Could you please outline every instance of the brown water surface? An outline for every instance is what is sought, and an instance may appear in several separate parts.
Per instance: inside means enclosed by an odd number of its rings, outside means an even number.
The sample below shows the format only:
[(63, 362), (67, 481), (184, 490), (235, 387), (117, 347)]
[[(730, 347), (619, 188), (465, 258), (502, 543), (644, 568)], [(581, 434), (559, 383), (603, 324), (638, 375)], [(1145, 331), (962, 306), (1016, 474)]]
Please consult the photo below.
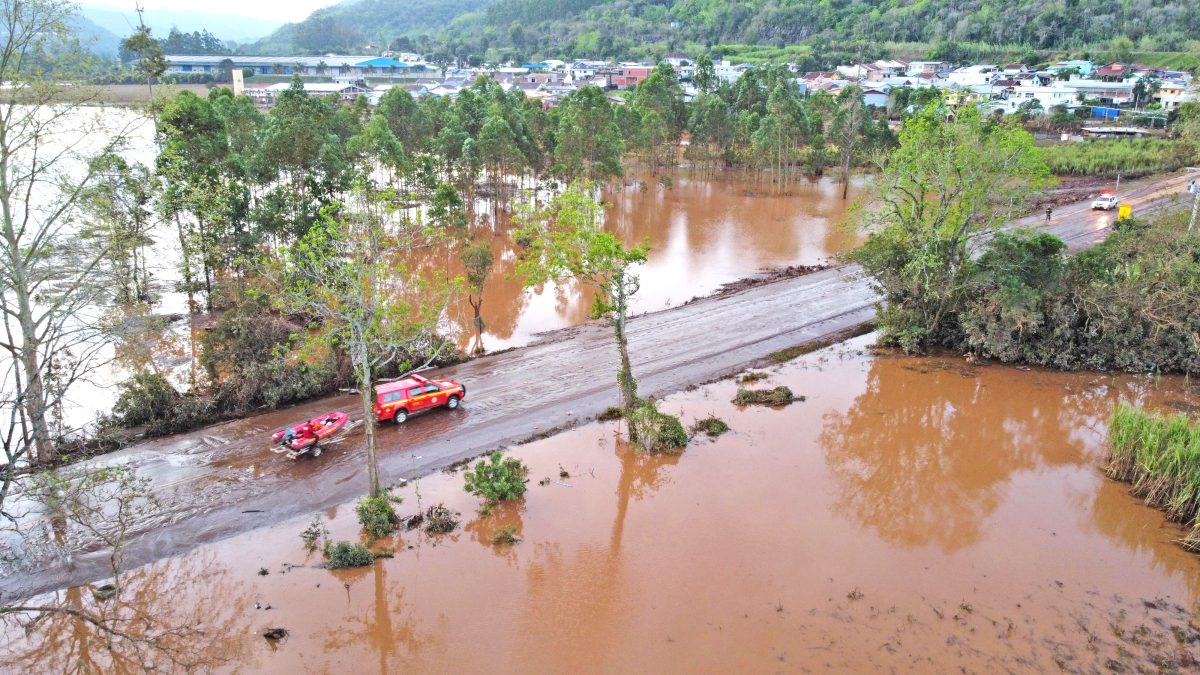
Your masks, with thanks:
[[(618, 423), (591, 424), (512, 451), (532, 467), (527, 497), (482, 517), (457, 472), (437, 474), (400, 489), (402, 515), (442, 501), (463, 514), (463, 526), (447, 536), (405, 531), (376, 546), (395, 550), (395, 557), (355, 571), (325, 571), (297, 538), (307, 519), (253, 532), (137, 569), (129, 575), (126, 600), (164, 620), (204, 630), (187, 640), (216, 671), (353, 672), (844, 671), (1071, 671), (1195, 669), (1200, 636), (1188, 620), (1200, 597), (1200, 560), (1172, 543), (1181, 532), (1102, 475), (1104, 422), (1120, 397), (1158, 408), (1194, 406), (1200, 399), (1182, 380), (1026, 371), (995, 365), (971, 366), (956, 358), (915, 359), (865, 353), (868, 336), (774, 369), (762, 386), (786, 385), (808, 398), (783, 409), (734, 407), (730, 402), (738, 386), (728, 380), (667, 398), (662, 407), (689, 420), (715, 412), (734, 429), (716, 440), (697, 439), (680, 455), (646, 456), (621, 442)], [(17, 672), (60, 672), (88, 659), (110, 668), (106, 650), (77, 622), (53, 618), (29, 638), (9, 632), (4, 666)], [(359, 537), (350, 505), (324, 513), (336, 538)], [(515, 525), (522, 542), (493, 547), (492, 536), (503, 525)], [(290, 630), (288, 639), (271, 644), (258, 633), (276, 625)], [(76, 588), (73, 603), (96, 604)]]
[[(854, 246), (858, 237), (842, 227), (850, 204), (862, 193), (870, 177), (854, 177), (849, 200), (841, 200), (841, 186), (832, 178), (792, 183), (785, 190), (735, 174), (704, 176), (681, 170), (674, 172), (670, 187), (664, 187), (648, 176), (636, 176), (604, 191), (606, 229), (622, 236), (627, 243), (650, 245), (649, 261), (639, 270), (642, 284), (633, 306), (634, 313), (663, 309), (715, 291), (725, 284), (780, 265), (817, 265)], [(473, 240), (489, 242), (498, 260), (484, 288), (484, 347), (493, 351), (528, 343), (538, 333), (586, 322), (593, 296), (573, 284), (525, 290), (514, 270), (517, 249), (511, 239), (511, 221), (502, 213), (491, 227), (490, 220), (472, 231)], [(473, 336), (469, 306), (464, 302), (454, 316), (461, 332), (460, 342), (465, 348)], [(447, 259), (447, 266), (455, 275), (462, 272), (457, 252), (435, 251), (424, 255)]]

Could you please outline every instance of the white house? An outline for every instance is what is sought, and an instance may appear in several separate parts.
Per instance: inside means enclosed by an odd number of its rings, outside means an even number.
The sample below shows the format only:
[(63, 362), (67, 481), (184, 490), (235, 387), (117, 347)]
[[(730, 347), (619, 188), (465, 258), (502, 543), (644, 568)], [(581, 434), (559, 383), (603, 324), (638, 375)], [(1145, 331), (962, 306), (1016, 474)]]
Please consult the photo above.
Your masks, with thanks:
[(999, 68), (995, 65), (982, 64), (963, 67), (950, 72), (946, 79), (952, 84), (962, 87), (972, 87), (978, 85), (989, 84), (999, 76)]
[(993, 105), (995, 109), (1001, 110), (1006, 114), (1016, 113), (1023, 105), (1030, 101), (1037, 101), (1043, 111), (1049, 111), (1051, 107), (1058, 105), (1070, 106), (1076, 101), (1077, 93), (1075, 88), (1064, 83), (1056, 83), (1051, 86), (1021, 85), (1011, 88), (1006, 97)]
[(566, 72), (569, 78), (573, 81), (581, 81), (590, 80), (607, 67), (608, 63), (604, 61), (588, 60), (578, 60), (566, 66)]
[(746, 64), (733, 64), (727, 60), (723, 60), (714, 64), (714, 73), (718, 79), (730, 83), (735, 83), (750, 66)]

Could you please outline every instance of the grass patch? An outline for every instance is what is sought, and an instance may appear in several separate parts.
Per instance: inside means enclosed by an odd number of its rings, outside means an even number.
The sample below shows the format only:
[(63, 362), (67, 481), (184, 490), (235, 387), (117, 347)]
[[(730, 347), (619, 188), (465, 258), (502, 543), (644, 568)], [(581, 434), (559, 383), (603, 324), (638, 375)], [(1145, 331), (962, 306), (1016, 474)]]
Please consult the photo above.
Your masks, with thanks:
[(648, 453), (675, 452), (687, 445), (689, 437), (680, 420), (675, 416), (659, 411), (655, 402), (651, 400), (641, 400), (629, 419), (631, 435), (642, 448)]
[(804, 397), (796, 398), (791, 389), (783, 385), (769, 390), (756, 390), (739, 388), (732, 403), (742, 406), (751, 405), (784, 406), (798, 400), (804, 401)]
[(1192, 528), (1182, 543), (1189, 550), (1200, 551), (1200, 529), (1196, 520), (1200, 512), (1200, 422), (1182, 414), (1167, 416), (1144, 411), (1123, 402), (1118, 404), (1110, 420), (1108, 438), (1111, 445), (1111, 457), (1104, 471), (1112, 478), (1131, 484), (1131, 492), (1149, 504), (1164, 510), (1168, 518)]
[(714, 415), (710, 415), (707, 417), (696, 421), (691, 428), (693, 434), (703, 433), (710, 437), (716, 437), (730, 430), (728, 424)]
[(597, 418), (600, 421), (614, 421), (622, 419), (624, 416), (624, 411), (620, 407), (610, 406), (603, 411)]
[(744, 374), (737, 379), (737, 383), (747, 384), (763, 380), (769, 377), (768, 373), (760, 371), (751, 371)]
[(372, 564), (376, 557), (367, 546), (347, 541), (339, 541), (326, 546), (325, 554), (328, 559), (327, 566), (331, 569), (361, 567)]
[(492, 545), (512, 545), (520, 542), (521, 540), (516, 534), (516, 527), (513, 525), (505, 525), (497, 530), (492, 539)]
[(1042, 153), (1051, 171), (1057, 175), (1089, 175), (1115, 177), (1119, 172), (1123, 178), (1132, 178), (1177, 170), (1189, 164), (1189, 154), (1185, 144), (1176, 141), (1157, 139), (1127, 139), (1123, 140), (1099, 140), (1055, 145), (1042, 148)]

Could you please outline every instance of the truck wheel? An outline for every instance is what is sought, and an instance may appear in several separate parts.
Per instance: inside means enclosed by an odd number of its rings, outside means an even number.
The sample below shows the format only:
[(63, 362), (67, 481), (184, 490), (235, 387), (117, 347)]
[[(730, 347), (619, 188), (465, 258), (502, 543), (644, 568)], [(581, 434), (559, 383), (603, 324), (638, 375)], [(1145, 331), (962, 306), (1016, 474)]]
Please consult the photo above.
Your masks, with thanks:
[(393, 422), (398, 425), (405, 423), (408, 417), (408, 412), (403, 409), (398, 409), (395, 413), (393, 418)]
[(458, 396), (450, 396), (447, 403), (447, 407), (450, 409), (457, 409), (459, 405), (459, 400)]

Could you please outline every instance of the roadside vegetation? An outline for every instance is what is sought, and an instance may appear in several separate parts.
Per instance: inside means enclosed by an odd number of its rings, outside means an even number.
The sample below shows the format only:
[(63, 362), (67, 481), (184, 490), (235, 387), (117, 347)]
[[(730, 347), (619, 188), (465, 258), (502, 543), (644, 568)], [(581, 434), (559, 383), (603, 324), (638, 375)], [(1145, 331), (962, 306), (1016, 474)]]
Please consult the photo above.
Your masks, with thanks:
[(518, 500), (526, 490), (528, 479), (528, 468), (518, 458), (504, 458), (500, 451), (492, 452), (486, 459), (479, 460), (473, 468), (464, 471), (464, 491), (484, 499), (484, 508), (489, 509), (502, 501)]
[[(878, 314), (882, 341), (916, 353), (937, 345), (1011, 362), (1027, 362), (1056, 368), (1200, 373), (1194, 336), (1200, 328), (1200, 308), (1195, 301), (1200, 275), (1200, 232), (1188, 232), (1186, 213), (1170, 213), (1116, 223), (1104, 244), (1067, 258), (1064, 244), (1053, 235), (998, 230), (1045, 180), (1048, 172), (1027, 133), (1013, 126), (993, 126), (966, 114), (948, 123), (935, 105), (901, 133), (901, 145), (881, 174), (883, 208), (863, 215), (859, 222), (871, 233), (867, 243), (850, 255), (869, 273), (888, 301)], [(1196, 123), (1184, 124), (1180, 144), (1194, 153), (1200, 134)], [(981, 233), (995, 235), (972, 254), (971, 238)]]
[(1130, 140), (1102, 140), (1060, 144), (1043, 148), (1044, 157), (1050, 171), (1058, 176), (1081, 175), (1132, 178), (1178, 170), (1190, 164), (1192, 159), (1188, 148), (1178, 141), (1162, 139), (1134, 139)]
[(1191, 529), (1181, 543), (1190, 550), (1200, 552), (1200, 530), (1197, 526), (1197, 519), (1200, 514), (1200, 421), (1183, 414), (1168, 416), (1145, 411), (1122, 401), (1115, 409), (1109, 423), (1108, 437), (1111, 447), (1111, 455), (1106, 470), (1107, 476), (1130, 484), (1132, 493), (1150, 505), (1162, 509), (1170, 519)]

